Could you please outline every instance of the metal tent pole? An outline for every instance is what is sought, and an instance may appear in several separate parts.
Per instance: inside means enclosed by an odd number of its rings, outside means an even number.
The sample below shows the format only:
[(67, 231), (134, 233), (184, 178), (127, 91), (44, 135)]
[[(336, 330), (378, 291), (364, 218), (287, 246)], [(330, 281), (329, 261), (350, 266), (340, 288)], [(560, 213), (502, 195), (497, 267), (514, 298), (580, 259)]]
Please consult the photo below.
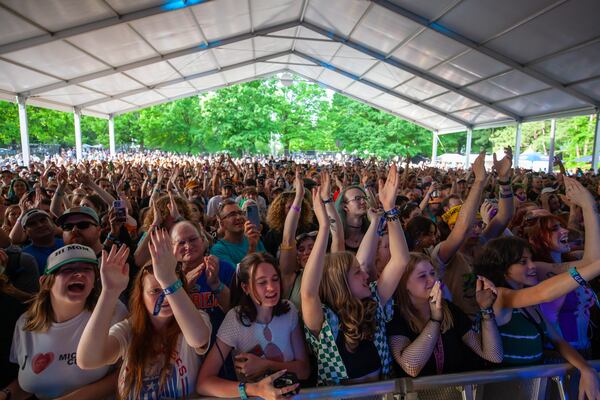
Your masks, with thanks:
[(22, 157), (24, 165), (29, 165), (30, 159), (29, 136), (26, 103), (26, 97), (22, 96), (17, 96), (17, 100), (19, 117), (19, 121), (21, 140)]

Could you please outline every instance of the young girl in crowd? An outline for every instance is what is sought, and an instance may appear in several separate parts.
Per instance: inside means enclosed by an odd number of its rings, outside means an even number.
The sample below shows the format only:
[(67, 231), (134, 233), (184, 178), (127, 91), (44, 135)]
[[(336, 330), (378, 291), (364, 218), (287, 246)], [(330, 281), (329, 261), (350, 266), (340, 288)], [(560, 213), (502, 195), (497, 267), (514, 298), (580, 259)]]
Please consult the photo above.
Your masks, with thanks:
[[(218, 332), (216, 342), (209, 353), (201, 369), (197, 384), (198, 392), (203, 395), (222, 397), (236, 397), (257, 396), (268, 399), (280, 397), (297, 389), (299, 384), (287, 385), (280, 388), (274, 387), (273, 382), (287, 371), (295, 374), (298, 379), (306, 379), (309, 375), (310, 371), (297, 310), (292, 303), (281, 298), (282, 289), (280, 272), (273, 257), (265, 253), (254, 253), (246, 256), (237, 267), (237, 294), (240, 299), (234, 299), (236, 307), (228, 312)], [(240, 382), (220, 378), (218, 374), (225, 360), (232, 351), (234, 355), (236, 373)]]
[(369, 226), (369, 222), (367, 216), (367, 212), (369, 207), (368, 202), (368, 196), (365, 190), (359, 186), (354, 185), (345, 187), (341, 190), (335, 203), (336, 210), (340, 216), (344, 230), (345, 248), (349, 251), (356, 252), (361, 244), (362, 239), (366, 232)]
[(323, 385), (372, 381), (387, 377), (391, 373), (392, 359), (387, 342), (385, 325), (391, 318), (391, 307), (387, 308), (408, 261), (408, 251), (395, 206), (395, 202), (399, 179), (395, 164), (390, 169), (385, 185), (379, 190), (379, 198), (384, 208), (390, 237), (391, 259), (376, 282), (368, 284), (368, 273), (361, 268), (357, 259), (352, 253), (344, 252), (325, 255), (329, 231), (329, 221), (323, 199), (317, 189), (313, 190), (313, 201), (315, 213), (319, 223), (319, 229), (316, 241), (304, 270), (301, 289), (301, 296), (306, 338), (317, 358), (318, 368), (318, 384)]
[(114, 250), (108, 255), (103, 251), (101, 272), (102, 288), (97, 307), (85, 329), (77, 350), (77, 363), (84, 369), (97, 368), (123, 360), (119, 375), (118, 392), (120, 398), (130, 399), (180, 398), (193, 396), (200, 363), (200, 356), (208, 350), (211, 331), (210, 319), (206, 313), (196, 309), (185, 289), (186, 284), (184, 274), (176, 268), (177, 264), (169, 236), (165, 229), (151, 230), (149, 247), (152, 263), (143, 267), (136, 276), (130, 303), (131, 317), (111, 327), (109, 316), (114, 308), (120, 294), (127, 286), (129, 279), (126, 257), (120, 252), (115, 254)]
[[(116, 381), (116, 373), (110, 373), (110, 362), (88, 370), (80, 369), (75, 361), (76, 350), (86, 324), (91, 318), (100, 290), (97, 280), (97, 259), (92, 249), (82, 245), (68, 245), (57, 250), (49, 256), (39, 292), (34, 298), (27, 312), (20, 317), (15, 327), (10, 361), (19, 365), (18, 379), (12, 382), (5, 390), (0, 392), (0, 399), (25, 399), (35, 396), (40, 399), (55, 398), (63, 396), (80, 399), (102, 399), (113, 394)], [(126, 315), (125, 307), (116, 299), (111, 310), (104, 310), (107, 323), (116, 323)], [(104, 265), (112, 263), (119, 257), (126, 257), (128, 253), (127, 247), (118, 252), (114, 251), (102, 260)]]
[(479, 277), (476, 284), (476, 300), (481, 310), (480, 329), (474, 329), (472, 322), (457, 306), (443, 299), (441, 285), (430, 259), (422, 253), (411, 253), (406, 272), (402, 276), (396, 292), (394, 316), (387, 326), (391, 350), (395, 360), (401, 368), (403, 373), (413, 377), (418, 376), (462, 372), (476, 367), (467, 363), (467, 353), (471, 351), (490, 362), (497, 363), (502, 362), (502, 344), (494, 318), (492, 308), (495, 298), (496, 289), (492, 283), (483, 277)]
[[(279, 257), (282, 276), (282, 290), (285, 298), (291, 301), (297, 308), (301, 308), (300, 289), (303, 271), (315, 242), (317, 231), (302, 233), (296, 236), (295, 234), (303, 207), (307, 206), (304, 199), (305, 188), (299, 170), (297, 170), (294, 183), (295, 191), (295, 197), (286, 217), (281, 244), (279, 248)], [(320, 192), (323, 198), (330, 199), (326, 203), (326, 210), (330, 218), (332, 237), (331, 247), (332, 251), (344, 251), (344, 236), (340, 218), (331, 199), (331, 182), (329, 174), (323, 170), (320, 176), (321, 183)]]
[(498, 297), (494, 304), (493, 309), (503, 342), (504, 356), (503, 365), (508, 366), (538, 364), (544, 360), (544, 348), (551, 342), (553, 346), (565, 359), (579, 370), (581, 374), (579, 393), (582, 399), (585, 393), (589, 399), (596, 399), (600, 394), (600, 383), (596, 372), (573, 347), (566, 342), (544, 318), (537, 305), (551, 301), (572, 291), (579, 287), (579, 282), (583, 283), (600, 275), (600, 259), (588, 264), (570, 268), (569, 272), (564, 272), (538, 283), (536, 265), (532, 260), (532, 253), (529, 245), (522, 239), (511, 237), (493, 239), (483, 249), (474, 264), (475, 272), (491, 280), (497, 287)]

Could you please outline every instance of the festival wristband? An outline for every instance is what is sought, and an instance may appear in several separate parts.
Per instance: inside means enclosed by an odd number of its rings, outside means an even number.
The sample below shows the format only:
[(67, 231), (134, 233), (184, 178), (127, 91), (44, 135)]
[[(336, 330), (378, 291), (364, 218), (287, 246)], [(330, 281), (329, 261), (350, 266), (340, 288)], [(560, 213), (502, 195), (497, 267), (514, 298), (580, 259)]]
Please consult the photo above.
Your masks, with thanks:
[(594, 299), (597, 306), (600, 307), (600, 301), (594, 290), (590, 287), (589, 283), (580, 275), (575, 266), (572, 267), (568, 269), (568, 271), (571, 276), (581, 287), (589, 289)]
[(239, 395), (242, 400), (248, 400), (248, 396), (246, 390), (246, 385), (244, 382), (240, 382), (238, 386), (238, 391)]
[(174, 293), (183, 286), (183, 282), (179, 278), (177, 281), (172, 284), (168, 287), (164, 289), (157, 299), (154, 308), (153, 312), (153, 316), (157, 316), (159, 314), (166, 295), (170, 295)]

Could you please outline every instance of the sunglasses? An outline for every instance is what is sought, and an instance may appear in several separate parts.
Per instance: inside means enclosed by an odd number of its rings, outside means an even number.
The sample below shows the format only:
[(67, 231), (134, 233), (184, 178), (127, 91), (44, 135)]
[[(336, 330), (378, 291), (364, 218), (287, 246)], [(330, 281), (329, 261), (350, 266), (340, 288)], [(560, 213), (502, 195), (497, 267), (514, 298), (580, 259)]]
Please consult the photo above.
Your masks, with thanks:
[(80, 221), (82, 222), (72, 223), (66, 223), (62, 225), (63, 232), (64, 231), (72, 231), (76, 226), (78, 230), (83, 230), (87, 229), (91, 226), (98, 226), (98, 225), (92, 222), (86, 221)]

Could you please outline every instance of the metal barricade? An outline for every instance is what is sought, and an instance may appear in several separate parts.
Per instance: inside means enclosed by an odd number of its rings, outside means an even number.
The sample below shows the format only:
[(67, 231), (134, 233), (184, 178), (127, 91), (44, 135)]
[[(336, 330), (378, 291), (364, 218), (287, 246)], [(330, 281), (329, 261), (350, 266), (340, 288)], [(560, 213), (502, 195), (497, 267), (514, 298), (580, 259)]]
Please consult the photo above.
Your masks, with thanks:
[[(566, 400), (576, 393), (578, 388), (578, 375), (570, 364), (552, 364), (518, 368), (512, 368), (443, 375), (430, 376), (412, 379), (406, 378), (347, 386), (340, 386), (304, 389), (292, 399), (297, 400), (331, 399), (432, 400), (494, 400), (499, 399), (522, 400), (549, 399)], [(600, 359), (589, 362), (596, 370), (600, 370)]]

